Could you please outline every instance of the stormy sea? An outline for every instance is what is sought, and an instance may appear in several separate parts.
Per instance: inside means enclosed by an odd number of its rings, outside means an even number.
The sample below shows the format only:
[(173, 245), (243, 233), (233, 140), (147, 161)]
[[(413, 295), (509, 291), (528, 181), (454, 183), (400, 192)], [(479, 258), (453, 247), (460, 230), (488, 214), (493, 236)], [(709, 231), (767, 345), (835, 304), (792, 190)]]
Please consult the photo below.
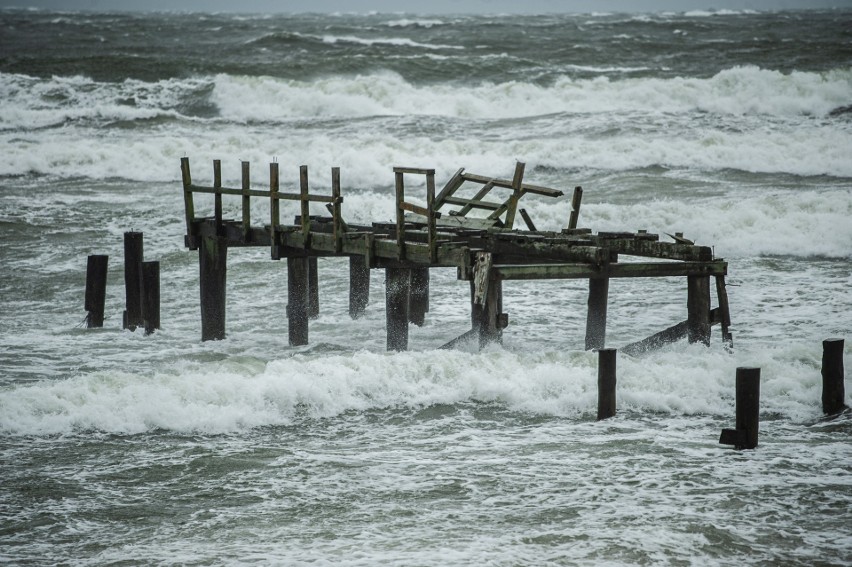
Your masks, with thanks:
[[(852, 336), (852, 10), (714, 11), (537, 15), (110, 13), (0, 9), (0, 562), (12, 565), (695, 565), (852, 565), (852, 415), (822, 416), (820, 371), (823, 339)], [(276, 160), (283, 190), (297, 191), (300, 165), (308, 165), (318, 191), (331, 186), (330, 168), (339, 166), (346, 221), (367, 224), (395, 218), (393, 166), (434, 168), (439, 189), (457, 169), (510, 179), (517, 161), (526, 163), (525, 182), (565, 191), (558, 200), (528, 194), (521, 203), (541, 230), (567, 227), (572, 188), (585, 188), (579, 225), (597, 231), (679, 232), (727, 261), (733, 351), (727, 350), (714, 326), (710, 347), (681, 341), (640, 356), (618, 355), (617, 416), (596, 422), (597, 354), (583, 349), (588, 285), (583, 280), (506, 281), (503, 302), (510, 319), (501, 345), (443, 350), (438, 347), (470, 328), (469, 287), (452, 269), (432, 269), (430, 310), (422, 327), (411, 326), (408, 352), (386, 352), (383, 273), (375, 269), (365, 316), (348, 317), (349, 264), (344, 257), (319, 260), (319, 317), (311, 321), (309, 346), (288, 346), (286, 269), (266, 248), (231, 249), (228, 261), (227, 338), (201, 342), (198, 255), (186, 249), (180, 158), (190, 157), (195, 181), (211, 184), (213, 159), (221, 159), (224, 185), (240, 187), (241, 160), (260, 172)], [(618, 349), (686, 318), (684, 278), (612, 280), (606, 345)], [(123, 233), (143, 231), (145, 259), (161, 262), (161, 329), (149, 335), (124, 329)], [(718, 444), (720, 431), (734, 426), (736, 368), (761, 367), (760, 436), (758, 449), (740, 451)], [(104, 328), (84, 328), (87, 255), (110, 255)], [(240, 218), (240, 198), (224, 198), (225, 217)], [(212, 199), (198, 196), (196, 215), (213, 215)], [(252, 217), (267, 220), (270, 206), (257, 202)], [(285, 203), (282, 218), (298, 214), (297, 204)], [(425, 193), (412, 177), (412, 195)]]

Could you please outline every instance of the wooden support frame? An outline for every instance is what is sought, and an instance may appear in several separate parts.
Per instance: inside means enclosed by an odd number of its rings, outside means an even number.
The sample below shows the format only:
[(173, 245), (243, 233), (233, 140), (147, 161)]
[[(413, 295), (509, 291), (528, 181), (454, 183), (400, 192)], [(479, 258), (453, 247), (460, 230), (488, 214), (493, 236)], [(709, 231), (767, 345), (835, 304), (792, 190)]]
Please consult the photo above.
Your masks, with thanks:
[[(224, 267), (227, 247), (272, 246), (272, 258), (287, 257), (289, 269), (306, 272), (304, 316), (315, 315), (317, 302), (310, 303), (310, 290), (316, 291), (315, 259), (321, 256), (351, 256), (353, 273), (350, 311), (354, 318), (363, 313), (369, 288), (369, 269), (387, 269), (389, 349), (407, 348), (407, 323), (421, 324), (428, 307), (428, 291), (424, 294), (413, 280), (433, 267), (457, 267), (460, 279), (471, 280), (472, 330), (464, 336), (478, 335), (480, 346), (499, 338), (508, 318), (502, 312), (502, 280), (567, 279), (589, 279), (586, 348), (604, 347), (609, 279), (627, 277), (687, 277), (688, 297), (687, 320), (637, 344), (668, 342), (673, 337), (688, 336), (691, 342), (709, 343), (711, 325), (721, 323), (724, 343), (731, 346), (729, 305), (725, 283), (728, 263), (714, 258), (711, 247), (698, 246), (676, 233), (674, 242), (661, 242), (656, 234), (624, 232), (599, 232), (576, 228), (582, 188), (575, 188), (569, 227), (560, 232), (538, 231), (526, 211), (517, 207), (519, 200), (526, 192), (556, 198), (563, 192), (523, 183), (525, 164), (517, 161), (512, 181), (482, 176), (458, 169), (436, 197), (433, 169), (394, 167), (396, 222), (348, 226), (342, 219), (341, 205), (340, 168), (332, 167), (331, 196), (310, 194), (307, 165), (299, 166), (299, 192), (281, 193), (278, 163), (271, 163), (268, 191), (251, 189), (250, 162), (241, 162), (241, 183), (239, 188), (222, 187), (221, 161), (213, 160), (213, 187), (193, 185), (188, 158), (180, 159), (187, 230), (186, 246), (191, 249), (204, 248), (201, 271), (209, 276), (202, 288), (202, 311), (221, 313), (221, 330), (208, 331), (202, 315), (203, 336), (224, 338)], [(405, 199), (405, 178), (407, 174), (426, 175), (426, 206), (415, 205)], [(251, 227), (250, 197), (270, 198), (270, 226)], [(299, 200), (301, 214), (292, 225), (281, 226), (280, 200)], [(222, 219), (222, 196), (241, 196), (242, 219)], [(194, 193), (214, 195), (214, 216), (195, 217)], [(482, 185), (471, 200), (453, 195), (466, 181)], [(512, 189), (510, 197), (501, 203), (482, 200), (496, 188)], [(332, 217), (310, 217), (310, 202), (324, 202)], [(710, 276), (715, 278), (719, 307), (710, 311)], [(665, 260), (618, 263), (619, 254)], [(306, 324), (295, 323), (292, 331), (305, 335), (290, 344), (307, 342)], [(519, 212), (530, 232), (511, 230)], [(490, 219), (464, 217), (474, 209), (490, 211)], [(447, 204), (462, 207), (443, 219), (438, 209)], [(402, 326), (402, 312), (405, 316), (405, 331), (392, 340), (390, 329)], [(303, 310), (301, 300), (291, 301), (294, 316)], [(478, 253), (489, 256), (487, 270)], [(301, 276), (296, 276), (293, 288), (300, 288)], [(404, 308), (401, 301), (403, 287), (407, 299)], [(221, 301), (212, 298), (221, 291)]]

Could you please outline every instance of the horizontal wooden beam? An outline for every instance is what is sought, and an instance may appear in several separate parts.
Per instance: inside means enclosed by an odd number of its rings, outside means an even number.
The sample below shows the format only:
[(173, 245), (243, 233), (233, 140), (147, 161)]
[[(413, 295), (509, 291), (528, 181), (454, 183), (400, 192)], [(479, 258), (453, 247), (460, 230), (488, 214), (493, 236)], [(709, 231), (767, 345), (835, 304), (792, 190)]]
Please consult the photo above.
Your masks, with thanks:
[[(497, 179), (479, 175), (467, 173), (463, 173), (462, 176), (465, 180), (484, 184), (491, 183), (495, 186), (503, 188), (513, 189), (513, 180)], [(521, 192), (537, 194), (550, 197), (558, 197), (565, 194), (560, 190), (528, 184), (521, 184)]]
[[(211, 187), (190, 185), (187, 191), (192, 193), (213, 194), (257, 197), (264, 198), (270, 198), (280, 200), (289, 200), (298, 201), (304, 197), (297, 193), (277, 193), (273, 194), (267, 190), (251, 190), (245, 191), (241, 189), (221, 187)], [(320, 195), (308, 195), (307, 200), (311, 202), (322, 202), (329, 203), (342, 202), (344, 197), (339, 197)]]
[(394, 173), (416, 174), (429, 175), (435, 175), (435, 169), (431, 168), (427, 169), (423, 168), (399, 167), (393, 167)]
[(597, 245), (605, 247), (620, 254), (665, 259), (688, 261), (710, 261), (714, 259), (711, 247), (676, 243), (654, 241), (640, 236), (636, 238), (610, 238), (598, 236), (590, 236)]
[(489, 210), (495, 210), (500, 208), (504, 204), (495, 202), (476, 200), (478, 199), (469, 199), (454, 197), (446, 197), (443, 203), (454, 205), (461, 205), (473, 208), (477, 208)]
[(538, 264), (516, 265), (497, 265), (492, 268), (500, 278), (507, 280), (566, 279), (607, 278), (657, 277), (666, 277), (708, 275), (725, 275), (727, 270), (727, 262), (677, 262), (655, 263), (615, 263), (607, 264), (597, 267), (587, 264)]

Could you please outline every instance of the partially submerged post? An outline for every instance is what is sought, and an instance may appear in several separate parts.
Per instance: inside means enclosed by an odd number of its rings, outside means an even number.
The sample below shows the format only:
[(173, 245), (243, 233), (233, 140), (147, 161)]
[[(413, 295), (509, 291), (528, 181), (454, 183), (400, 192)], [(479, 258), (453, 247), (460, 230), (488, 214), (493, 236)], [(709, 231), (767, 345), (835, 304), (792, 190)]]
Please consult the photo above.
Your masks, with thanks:
[(160, 328), (160, 268), (158, 261), (148, 261), (142, 263), (142, 311), (146, 336)]
[(605, 349), (598, 350), (598, 374), (597, 378), (598, 388), (598, 405), (597, 420), (603, 420), (612, 417), (616, 414), (616, 363), (617, 353), (616, 349)]
[(315, 319), (319, 317), (320, 308), (319, 303), (319, 291), (318, 268), (318, 261), (317, 257), (313, 256), (308, 258), (308, 269), (309, 300), (308, 317), (311, 319)]
[(589, 278), (589, 289), (587, 319), (585, 346), (585, 350), (603, 349), (605, 345), (609, 280), (608, 278)]
[(387, 351), (405, 351), (408, 347), (408, 332), (411, 279), (411, 270), (406, 268), (390, 267), (386, 270), (386, 313), (387, 335)]
[(201, 311), (202, 341), (213, 340), (221, 340), (225, 338), (226, 289), (226, 280), (228, 241), (226, 237), (204, 236), (200, 238), (199, 257), (199, 270)]
[(423, 326), (425, 322), (425, 315), (429, 310), (429, 282), (430, 280), (428, 268), (411, 268), (411, 283), (409, 313), (410, 322), (418, 326)]
[(823, 349), (821, 373), (823, 382), (822, 399), (823, 412), (828, 415), (836, 414), (846, 408), (845, 401), (844, 367), (843, 361), (844, 339), (837, 338), (823, 340)]
[(105, 300), (107, 280), (108, 255), (89, 255), (87, 261), (87, 266), (85, 296), (84, 308), (87, 312), (86, 321), (87, 328), (99, 328), (103, 327)]
[(125, 264), (124, 268), (125, 276), (126, 306), (123, 316), (123, 328), (133, 330), (145, 323), (142, 314), (141, 274), (143, 257), (143, 232), (124, 232), (124, 254)]
[(365, 310), (369, 300), (370, 272), (370, 268), (366, 257), (353, 255), (349, 257), (350, 281), (349, 304), (349, 313), (352, 318), (356, 319), (362, 316)]
[(723, 429), (719, 442), (723, 444), (732, 445), (737, 449), (755, 449), (758, 444), (759, 417), (760, 377), (760, 368), (750, 367), (737, 367), (736, 372), (736, 429)]
[(710, 285), (708, 276), (687, 276), (688, 301), (688, 342), (693, 343), (701, 343), (709, 346), (711, 333), (710, 308)]
[(309, 262), (307, 257), (287, 257), (288, 285), (288, 302), (287, 309), (289, 340), (290, 346), (300, 346), (308, 344), (309, 296)]

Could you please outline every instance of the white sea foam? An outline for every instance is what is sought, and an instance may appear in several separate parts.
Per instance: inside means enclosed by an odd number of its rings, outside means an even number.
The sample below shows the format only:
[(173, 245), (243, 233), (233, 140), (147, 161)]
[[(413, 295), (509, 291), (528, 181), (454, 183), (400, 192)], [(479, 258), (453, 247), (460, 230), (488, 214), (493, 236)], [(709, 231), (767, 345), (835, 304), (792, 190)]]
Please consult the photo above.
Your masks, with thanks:
[(410, 19), (405, 18), (401, 19), (388, 21), (384, 25), (391, 27), (417, 27), (430, 28), (437, 26), (445, 25), (444, 20), (434, 19)]
[(337, 43), (351, 43), (369, 46), (378, 45), (386, 45), (412, 47), (438, 50), (441, 49), (465, 49), (461, 46), (435, 44), (431, 44), (416, 42), (408, 38), (363, 38), (355, 36), (339, 36), (327, 35), (322, 38), (324, 43), (334, 44)]
[(840, 106), (849, 104), (852, 90), (852, 69), (837, 70), (823, 74), (798, 72), (788, 74), (751, 67), (738, 67), (723, 71), (709, 79), (687, 78), (638, 78), (613, 81), (605, 77), (585, 80), (561, 79), (550, 86), (513, 82), (475, 86), (441, 85), (417, 86), (392, 73), (319, 79), (310, 82), (290, 81), (266, 77), (217, 76), (214, 98), (224, 117), (240, 120), (278, 120), (291, 117), (396, 115), (405, 114), (481, 118), (508, 118), (533, 116), (565, 112), (580, 113), (640, 111), (679, 113), (695, 111), (729, 115), (749, 114), (778, 116), (823, 115)]
[[(596, 354), (590, 352), (519, 354), (493, 349), (478, 355), (455, 351), (390, 354), (365, 352), (316, 358), (298, 356), (267, 363), (241, 356), (221, 363), (183, 364), (174, 369), (147, 374), (111, 371), (9, 387), (0, 392), (0, 430), (6, 434), (53, 435), (95, 430), (118, 433), (135, 433), (160, 429), (182, 432), (226, 432), (262, 426), (288, 424), (299, 416), (328, 417), (352, 410), (391, 408), (421, 408), (435, 405), (480, 402), (501, 404), (514, 411), (586, 419), (596, 410)], [(620, 357), (618, 404), (623, 410), (654, 411), (678, 415), (691, 414), (730, 415), (733, 409), (733, 378), (739, 357), (707, 352), (702, 346), (686, 346), (640, 359)], [(809, 358), (806, 365), (789, 359), (790, 351), (740, 354), (760, 363), (765, 373), (761, 400), (763, 411), (782, 414), (798, 422), (818, 417), (820, 381), (815, 352), (792, 353)]]

